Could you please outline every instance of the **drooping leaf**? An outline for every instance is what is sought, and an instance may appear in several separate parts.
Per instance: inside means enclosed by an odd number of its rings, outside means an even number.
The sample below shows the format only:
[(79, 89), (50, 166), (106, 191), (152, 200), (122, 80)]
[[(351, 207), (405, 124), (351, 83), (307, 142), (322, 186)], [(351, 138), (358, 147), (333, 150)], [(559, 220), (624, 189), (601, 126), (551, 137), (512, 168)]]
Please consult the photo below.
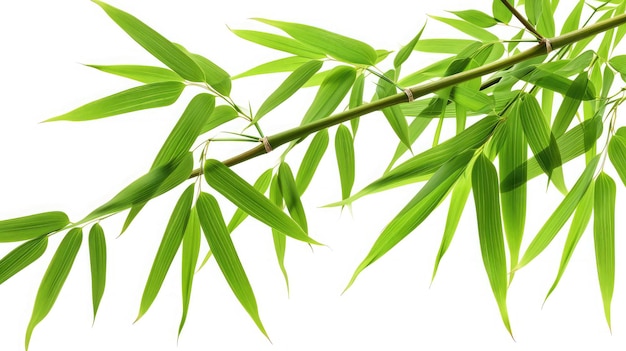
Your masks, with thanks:
[(531, 24), (536, 25), (541, 16), (542, 11), (543, 9), (542, 4), (543, 0), (529, 0), (525, 1), (525, 10), (527, 17), (527, 18)]
[(354, 64), (371, 65), (375, 64), (378, 56), (375, 50), (367, 44), (357, 40), (338, 34), (322, 29), (302, 24), (264, 19), (256, 18), (257, 21), (276, 27), (282, 30), (298, 41), (318, 49), (328, 55), (338, 60)]
[(0, 221), (0, 242), (10, 242), (23, 241), (37, 238), (42, 236), (62, 229), (69, 223), (69, 219), (65, 213), (57, 211), (47, 212), (5, 220)]
[[(410, 146), (408, 132), (408, 124), (405, 117), (402, 112), (401, 108), (397, 105), (395, 105), (383, 109), (382, 111), (390, 125), (400, 140), (410, 149)], [(395, 70), (389, 70), (381, 77), (377, 84), (377, 95), (379, 99), (390, 96), (396, 93), (396, 89), (395, 85), (391, 83), (395, 76)]]
[(333, 113), (347, 94), (356, 78), (356, 72), (354, 68), (349, 66), (339, 66), (332, 69), (321, 85), (311, 105), (303, 117), (302, 124), (306, 124), (328, 116)]
[(442, 17), (434, 16), (429, 16), (443, 23), (447, 24), (460, 31), (483, 42), (496, 42), (499, 40), (497, 36), (484, 29), (469, 22), (464, 21), (460, 20)]
[(561, 35), (575, 30), (579, 28), (580, 20), (582, 12), (585, 2), (584, 0), (579, 0), (577, 4), (571, 11), (564, 23), (561, 31)]
[(127, 78), (147, 84), (152, 83), (171, 81), (184, 81), (182, 77), (170, 70), (165, 68), (152, 66), (134, 65), (86, 65), (99, 70), (108, 73)]
[(544, 37), (551, 38), (555, 36), (555, 30), (554, 11), (552, 11), (552, 3), (549, 1), (540, 1), (542, 9), (537, 25), (537, 31), (543, 35)]
[[(500, 22), (508, 24), (509, 22), (512, 18), (512, 14), (510, 10), (503, 4), (501, 0), (493, 0), (492, 7), (492, 12), (495, 19)], [(513, 5), (514, 1), (515, 0), (506, 0)]]
[[(270, 168), (261, 174), (255, 182), (253, 186), (259, 193), (264, 194), (269, 187), (272, 179), (272, 174), (273, 170)], [(227, 226), (228, 230), (232, 233), (248, 216), (248, 214), (242, 210), (238, 208), (233, 215)]]
[(553, 135), (557, 138), (565, 133), (565, 132), (571, 123), (582, 101), (588, 82), (588, 78), (586, 73), (581, 73), (574, 81), (563, 100), (556, 115), (552, 128)]
[(300, 193), (298, 192), (294, 177), (290, 167), (287, 163), (281, 162), (278, 173), (278, 179), (282, 196), (289, 212), (291, 216), (300, 226), (305, 232), (308, 232), (308, 226), (304, 208), (300, 199)]
[(348, 127), (339, 124), (335, 137), (335, 150), (340, 179), (342, 195), (342, 200), (347, 199), (350, 195), (354, 184), (355, 174), (355, 159), (353, 139)]
[[(349, 109), (353, 109), (363, 104), (363, 100), (364, 88), (365, 77), (363, 74), (359, 74), (356, 78), (352, 87), (349, 102)], [(350, 120), (352, 132), (355, 138), (357, 132), (360, 118), (354, 118)]]
[(196, 207), (192, 207), (183, 238), (182, 247), (182, 277), (181, 281), (182, 293), (182, 314), (179, 326), (178, 333), (179, 337), (185, 323), (188, 311), (196, 266), (199, 254), (201, 236), (200, 223)]
[(148, 84), (133, 88), (93, 101), (64, 114), (48, 119), (44, 122), (57, 121), (84, 121), (98, 119), (122, 114), (147, 109), (167, 106), (173, 104), (181, 94), (185, 86), (182, 82), (168, 81)]
[(594, 190), (594, 241), (597, 269), (599, 282), (604, 308), (604, 312), (609, 329), (611, 329), (611, 302), (614, 290), (615, 270), (615, 209), (616, 187), (615, 183), (612, 178), (602, 171), (596, 179)]
[(434, 281), (439, 265), (441, 261), (452, 241), (460, 220), (464, 208), (468, 199), (471, 188), (471, 175), (468, 171), (458, 181), (452, 192), (451, 199), (443, 235), (434, 265), (431, 283)]
[(310, 59), (321, 59), (325, 57), (324, 52), (312, 46), (291, 38), (270, 33), (250, 30), (230, 30), (236, 35), (244, 39), (266, 47), (281, 51), (290, 53), (294, 55)]
[(329, 143), (328, 129), (324, 129), (316, 133), (311, 142), (303, 158), (298, 170), (296, 177), (296, 184), (298, 191), (298, 193), (303, 194), (308, 187), (327, 148)]
[(592, 214), (594, 198), (594, 185), (590, 184), (589, 188), (581, 200), (577, 207), (573, 217), (568, 235), (566, 239), (557, 275), (544, 300), (545, 302), (557, 286), (581, 237), (583, 234), (590, 220)]
[(51, 260), (39, 286), (32, 313), (26, 332), (25, 341), (25, 346), (27, 350), (35, 327), (46, 317), (52, 308), (69, 274), (81, 244), (82, 240), (82, 231), (79, 227), (69, 231), (64, 237)]
[[(285, 280), (288, 294), (289, 292), (289, 280), (284, 261), (285, 257), (286, 247), (286, 237), (287, 236), (273, 228), (272, 227), (272, 233), (275, 251), (277, 259), (278, 264), (281, 271)], [(276, 205), (277, 207), (282, 209), (284, 205), (283, 197), (281, 192), (279, 180), (276, 174), (272, 180), (270, 187), (269, 196), (270, 201)]]
[(483, 263), (504, 324), (508, 331), (512, 334), (506, 302), (508, 285), (507, 272), (507, 265), (501, 219), (500, 204), (498, 197), (498, 176), (495, 168), (485, 155), (481, 153), (475, 161), (472, 172), (472, 186), (475, 203), (479, 238)]
[(234, 294), (255, 323), (261, 332), (267, 337), (267, 333), (264, 328), (259, 316), (258, 309), (255, 297), (249, 281), (230, 237), (230, 233), (226, 227), (220, 208), (214, 197), (206, 193), (201, 193), (197, 201), (197, 208), (199, 220), (206, 239), (213, 253), (217, 263), (222, 273)]
[(483, 12), (476, 10), (467, 10), (463, 11), (449, 11), (458, 17), (476, 26), (487, 28), (491, 27), (497, 24), (497, 20)]
[(409, 57), (413, 51), (417, 43), (420, 39), (423, 32), (425, 28), (426, 24), (424, 24), (420, 30), (414, 38), (406, 45), (401, 48), (394, 59), (394, 67), (396, 71), (399, 71), (400, 67)]
[(107, 247), (104, 232), (99, 223), (96, 223), (91, 227), (88, 240), (91, 276), (92, 299), (94, 322), (95, 320), (100, 303), (103, 296), (106, 284)]
[(134, 40), (156, 58), (186, 80), (197, 82), (203, 81), (204, 75), (197, 63), (174, 44), (135, 17), (119, 9), (98, 0), (92, 0), (104, 10), (111, 19), (115, 22)]
[(192, 183), (183, 193), (176, 204), (167, 225), (146, 282), (141, 301), (138, 315), (136, 320), (139, 320), (148, 310), (156, 298), (174, 258), (182, 242), (189, 219), (194, 193), (194, 186)]
[(292, 56), (290, 57), (282, 58), (259, 65), (239, 74), (232, 77), (232, 80), (257, 75), (285, 72), (292, 72), (303, 64), (311, 61), (311, 59), (309, 58), (297, 56)]
[(276, 107), (285, 101), (299, 90), (322, 66), (322, 62), (317, 60), (311, 60), (298, 68), (290, 75), (287, 78), (263, 103), (255, 115), (254, 120), (257, 121)]
[(572, 188), (542, 227), (533, 239), (520, 261), (514, 269), (518, 269), (526, 265), (542, 252), (551, 242), (572, 214), (587, 191), (591, 183), (597, 166), (599, 161), (599, 156), (595, 156), (588, 164), (580, 177)]
[(609, 143), (608, 150), (608, 154), (611, 161), (624, 185), (626, 186), (626, 138), (616, 134), (611, 139)]
[(307, 234), (300, 226), (277, 207), (232, 170), (217, 160), (210, 159), (206, 161), (204, 168), (204, 175), (207, 182), (211, 187), (220, 193), (239, 208), (253, 217), (271, 227), (295, 239), (303, 241), (312, 244), (320, 244), (307, 235)]
[(36, 238), (24, 243), (17, 247), (0, 259), (0, 284), (1, 284), (28, 266), (42, 256), (46, 249), (48, 242), (48, 236), (42, 236), (44, 237)]
[(463, 173), (466, 167), (474, 156), (474, 151), (469, 151), (463, 152), (443, 164), (430, 179), (390, 223), (385, 228), (376, 241), (365, 258), (357, 268), (346, 288), (346, 290), (352, 285), (360, 273), (367, 267), (381, 257), (419, 226), (425, 220), (447, 195), (449, 191)]
[(227, 105), (221, 105), (215, 107), (209, 117), (205, 122), (201, 128), (199, 134), (201, 135), (210, 131), (217, 127), (234, 119), (239, 115), (231, 106)]

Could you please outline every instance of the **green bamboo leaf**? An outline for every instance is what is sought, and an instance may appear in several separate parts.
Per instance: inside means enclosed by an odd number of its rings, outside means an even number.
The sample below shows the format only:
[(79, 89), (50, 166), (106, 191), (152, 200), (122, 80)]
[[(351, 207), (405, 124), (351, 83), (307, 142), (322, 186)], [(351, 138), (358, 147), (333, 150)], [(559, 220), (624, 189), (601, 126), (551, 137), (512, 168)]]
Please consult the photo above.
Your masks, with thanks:
[(588, 83), (588, 78), (586, 73), (582, 73), (577, 76), (560, 106), (555, 118), (552, 128), (553, 135), (557, 138), (565, 133), (565, 132), (571, 123), (582, 102), (582, 99)]
[(375, 50), (367, 44), (357, 40), (338, 34), (322, 29), (302, 24), (255, 18), (258, 21), (273, 26), (282, 30), (298, 41), (313, 47), (338, 60), (354, 64), (373, 65), (376, 63), (378, 56)]
[(599, 161), (599, 156), (595, 156), (588, 164), (578, 180), (533, 239), (520, 261), (514, 269), (514, 271), (526, 265), (542, 252), (551, 242), (572, 214), (580, 202), (592, 182), (593, 176)]
[(506, 303), (508, 283), (507, 274), (507, 266), (501, 220), (500, 205), (498, 197), (498, 176), (495, 168), (485, 155), (481, 153), (475, 161), (472, 172), (472, 186), (475, 203), (481, 252), (486, 272), (504, 324), (508, 331), (512, 335)]
[[(275, 250), (276, 255), (278, 264), (281, 271), (285, 280), (288, 294), (289, 292), (289, 280), (284, 261), (285, 257), (286, 247), (286, 237), (287, 236), (273, 228), (272, 227), (272, 233)], [(269, 194), (269, 198), (271, 202), (275, 204), (278, 208), (282, 209), (284, 206), (283, 196), (281, 192), (279, 180), (277, 175), (275, 175), (271, 182)]]
[(306, 88), (309, 87), (316, 87), (320, 86), (333, 71), (331, 70), (325, 70), (327, 71), (322, 71), (317, 73), (302, 86)]
[(449, 11), (449, 12), (466, 21), (476, 26), (484, 28), (488, 28), (496, 25), (498, 22), (497, 20), (485, 13), (477, 10), (467, 10), (463, 11)]
[[(264, 194), (267, 190), (269, 188), (272, 177), (273, 170), (270, 168), (261, 174), (255, 182), (253, 186), (259, 193)], [(249, 215), (238, 207), (227, 226), (228, 230), (232, 233)]]
[(113, 21), (117, 23), (129, 36), (156, 58), (186, 80), (198, 82), (203, 81), (204, 75), (201, 69), (192, 58), (187, 55), (174, 44), (135, 17), (119, 9), (98, 0), (91, 0), (101, 7)]
[(423, 180), (425, 176), (432, 174), (446, 162), (458, 155), (466, 151), (475, 149), (485, 144), (501, 120), (495, 115), (485, 117), (456, 136), (407, 160), (368, 185), (360, 191), (344, 201), (329, 205), (327, 206), (336, 206), (348, 204), (363, 196), (378, 192), (395, 187)]
[(609, 329), (611, 329), (611, 302), (614, 290), (615, 270), (615, 211), (616, 185), (612, 178), (602, 171), (596, 179), (594, 190), (594, 241), (597, 269), (600, 288), (604, 307), (604, 312)]
[[(500, 22), (509, 24), (509, 22), (512, 18), (512, 14), (510, 10), (500, 1), (502, 0), (493, 0), (492, 7), (492, 12), (495, 19)], [(513, 5), (514, 5), (514, 0), (506, 0)]]
[[(538, 67), (525, 67), (518, 70), (512, 71), (509, 73), (517, 78), (542, 88), (554, 91), (562, 95), (567, 96), (571, 93), (570, 88), (572, 86), (573, 82), (567, 78), (559, 74), (553, 72), (549, 70)], [(595, 87), (590, 81), (588, 84), (582, 99), (586, 101), (596, 99)], [(559, 67), (565, 67), (565, 65), (559, 65)], [(579, 95), (578, 93), (574, 97)]]
[(626, 138), (616, 134), (611, 139), (609, 143), (608, 150), (608, 154), (611, 161), (624, 185), (626, 186)]
[(307, 124), (330, 115), (339, 105), (349, 91), (356, 78), (356, 71), (353, 67), (347, 66), (339, 66), (332, 69), (321, 85), (311, 105), (305, 114), (302, 121), (302, 125)]
[[(411, 145), (414, 143), (428, 126), (432, 120), (431, 118), (423, 118), (417, 117), (410, 123), (408, 128), (409, 134), (409, 141)], [(397, 160), (402, 156), (409, 150), (403, 142), (399, 142), (397, 146), (393, 157), (384, 173), (389, 172), (392, 168)]]
[(169, 220), (148, 276), (142, 296), (138, 315), (136, 321), (138, 320), (146, 313), (157, 296), (173, 260), (183, 240), (185, 233), (186, 227), (189, 221), (190, 212), (194, 195), (194, 186), (192, 183), (183, 193), (176, 204)]
[(18, 273), (42, 256), (47, 247), (48, 239), (47, 235), (29, 241), (22, 244), (4, 256), (0, 261), (0, 284), (2, 284), (14, 275)]
[(152, 83), (171, 81), (178, 81), (180, 82), (185, 81), (178, 74), (168, 69), (160, 67), (137, 65), (86, 65), (99, 70), (108, 73), (127, 78), (147, 84)]
[(544, 300), (544, 305), (545, 302), (557, 286), (581, 237), (585, 230), (590, 220), (593, 208), (594, 196), (594, 187), (592, 183), (578, 205), (574, 214), (565, 244), (564, 245), (563, 251), (558, 272), (556, 277)]
[(82, 231), (79, 227), (69, 231), (64, 237), (56, 251), (43, 277), (38, 290), (30, 320), (26, 331), (25, 342), (25, 347), (27, 351), (29, 344), (34, 329), (48, 314), (52, 308), (69, 274), (81, 244), (82, 240)]
[(525, 10), (527, 17), (527, 18), (531, 24), (536, 25), (541, 16), (542, 11), (543, 9), (542, 4), (543, 0), (526, 0), (525, 3)]
[(238, 114), (231, 106), (227, 105), (221, 105), (215, 107), (209, 117), (200, 129), (199, 135), (206, 133), (221, 125), (226, 123), (236, 118)]
[[(350, 96), (349, 105), (349, 109), (353, 109), (363, 104), (364, 85), (365, 79), (364, 74), (359, 74), (356, 78), (352, 87)], [(352, 132), (355, 137), (357, 132), (360, 118), (354, 118), (350, 120)]]
[(298, 68), (290, 75), (287, 78), (263, 103), (257, 112), (254, 118), (254, 121), (258, 121), (262, 117), (271, 111), (285, 101), (294, 94), (321, 68), (323, 63), (317, 60), (311, 60)]
[(408, 59), (415, 47), (415, 46), (420, 39), (423, 32), (427, 24), (424, 24), (420, 30), (414, 38), (406, 45), (401, 48), (396, 55), (394, 59), (394, 67), (397, 72), (403, 63)]
[[(569, 52), (570, 57), (575, 57), (579, 55), (590, 43), (596, 36), (591, 36), (587, 38), (579, 41), (578, 41), (571, 51)], [(606, 11), (603, 15), (596, 20), (596, 23), (606, 20), (612, 17), (612, 15), (613, 11)]]
[(186, 52), (196, 63), (201, 69), (203, 71), (204, 77), (203, 81), (209, 85), (222, 95), (229, 96), (231, 91), (232, 86), (231, 77), (227, 72), (204, 56), (197, 54)]
[(471, 178), (470, 173), (466, 172), (458, 181), (452, 192), (451, 199), (443, 235), (435, 262), (431, 280), (431, 285), (434, 280), (440, 263), (452, 241), (460, 220), (464, 208), (468, 199), (471, 188)]
[[(403, 78), (398, 81), (398, 86), (409, 86), (416, 85), (425, 81), (433, 78), (442, 77), (445, 73), (448, 68), (455, 58), (454, 57), (451, 57), (438, 61), (430, 65), (412, 73)], [(403, 106), (410, 106), (413, 104), (407, 104)]]
[(495, 100), (493, 96), (489, 96), (478, 89), (472, 89), (464, 85), (458, 85), (453, 88), (450, 95), (450, 99), (471, 111), (479, 111), (488, 113), (494, 110), (495, 104)]
[(540, 1), (542, 9), (537, 25), (537, 31), (543, 35), (544, 37), (551, 38), (555, 36), (555, 29), (554, 12), (552, 9), (553, 4), (549, 1)]
[(222, 163), (216, 160), (210, 159), (206, 161), (204, 168), (204, 175), (207, 182), (211, 187), (220, 193), (239, 208), (253, 217), (271, 227), (295, 239), (309, 243), (319, 245), (319, 243), (312, 239), (307, 234), (301, 227), (243, 179)]
[(439, 21), (443, 23), (447, 24), (460, 31), (483, 42), (495, 42), (499, 41), (498, 37), (486, 30), (480, 27), (468, 22), (460, 20), (441, 17), (431, 15), (430, 17)]
[(297, 56), (312, 59), (320, 59), (325, 58), (324, 52), (312, 46), (291, 38), (279, 35), (269, 33), (250, 30), (231, 30), (233, 33), (241, 38), (254, 43), (277, 50), (290, 53)]
[(529, 145), (542, 169), (561, 191), (564, 187), (562, 170), (560, 166), (562, 162), (559, 149), (554, 136), (550, 131), (549, 127), (541, 109), (535, 97), (531, 95), (524, 95), (519, 106), (519, 111), (522, 128), (527, 139)]
[(185, 86), (182, 82), (168, 81), (148, 84), (133, 88), (93, 101), (64, 114), (46, 120), (43, 122), (58, 121), (84, 121), (98, 119), (122, 114), (147, 109), (167, 106), (173, 104), (181, 94)]
[(225, 223), (219, 206), (214, 197), (206, 193), (201, 193), (197, 201), (197, 209), (200, 223), (206, 239), (215, 257), (217, 263), (225, 278), (234, 294), (260, 330), (265, 336), (269, 338), (261, 322), (255, 297), (249, 281), (238, 256)]
[(94, 322), (106, 285), (106, 274), (107, 250), (104, 232), (100, 224), (96, 223), (91, 227), (88, 240), (90, 261), (92, 296)]
[(626, 76), (626, 55), (616, 55), (618, 56), (613, 56), (609, 61), (610, 66), (622, 75), (623, 81)]
[(477, 43), (481, 43), (474, 40), (460, 39), (448, 39), (443, 38), (439, 39), (422, 39), (416, 44), (414, 50), (422, 52), (436, 53), (449, 54), (458, 54), (466, 48)]
[(233, 80), (236, 79), (258, 75), (275, 73), (288, 72), (292, 72), (303, 64), (311, 61), (311, 59), (309, 58), (297, 56), (292, 56), (290, 57), (282, 58), (259, 65), (244, 72), (236, 75), (232, 77)]
[(340, 179), (342, 196), (342, 200), (349, 198), (354, 184), (355, 176), (355, 159), (353, 139), (348, 127), (339, 124), (335, 138), (335, 150)]
[(415, 196), (385, 228), (376, 241), (365, 258), (357, 268), (345, 290), (351, 286), (362, 271), (371, 264), (380, 258), (409, 234), (427, 218), (446, 196), (459, 177), (461, 176), (474, 155), (474, 151), (470, 150), (461, 153), (441, 166), (424, 186)]
[(131, 183), (110, 200), (96, 209), (78, 223), (85, 223), (91, 220), (113, 213), (115, 213), (139, 204), (143, 204), (152, 199), (172, 189), (183, 182), (188, 179), (193, 167), (193, 157), (191, 153), (187, 154), (162, 166), (155, 168)]
[(327, 149), (329, 142), (328, 130), (324, 129), (316, 133), (311, 142), (303, 158), (298, 170), (296, 177), (296, 186), (299, 194), (304, 194), (304, 193), (313, 177), (321, 160)]
[(178, 332), (179, 337), (184, 326), (186, 319), (190, 302), (194, 276), (199, 253), (201, 238), (201, 232), (199, 219), (196, 207), (192, 207), (183, 238), (182, 247), (182, 277), (181, 281), (182, 293), (182, 314)]
[(69, 223), (69, 219), (65, 213), (57, 211), (47, 212), (0, 221), (0, 242), (10, 242), (23, 241), (37, 238), (42, 236), (62, 229)]
[[(408, 130), (408, 124), (405, 117), (402, 112), (401, 108), (397, 105), (396, 105), (382, 109), (382, 111), (390, 125), (400, 140), (402, 142), (410, 149), (409, 135)], [(396, 75), (394, 70), (390, 70), (385, 72), (384, 76), (381, 76), (378, 82), (376, 91), (379, 99), (390, 96), (396, 93), (396, 89), (395, 85), (391, 83)]]
[(561, 35), (575, 30), (579, 28), (580, 20), (582, 12), (585, 2), (584, 0), (579, 0), (576, 6), (572, 10), (568, 16), (564, 23), (561, 31)]
[[(591, 148), (602, 133), (602, 120), (600, 116), (584, 121), (568, 131), (563, 135), (557, 139), (557, 144), (561, 154), (562, 163), (564, 164), (583, 154)], [(532, 157), (529, 161), (525, 162), (507, 175), (501, 184), (502, 191), (509, 191), (544, 173), (536, 158)], [(517, 173), (525, 171), (527, 169), (527, 179)]]
[[(499, 164), (500, 181), (502, 182), (507, 174), (513, 174), (519, 178), (512, 181), (523, 184), (509, 191), (501, 191), (502, 217), (509, 251), (509, 255), (512, 267), (517, 264), (519, 257), (520, 249), (524, 231), (526, 216), (527, 190), (525, 181), (527, 177), (527, 169), (521, 166), (526, 162), (527, 156), (527, 144), (521, 124), (521, 120), (518, 109), (513, 109), (509, 116), (506, 140), (500, 151)], [(520, 171), (514, 171), (521, 167)]]
[(281, 162), (278, 173), (278, 179), (282, 196), (289, 212), (292, 218), (296, 221), (305, 232), (308, 232), (308, 226), (304, 208), (300, 199), (301, 194), (298, 192), (294, 177), (290, 167), (287, 163)]

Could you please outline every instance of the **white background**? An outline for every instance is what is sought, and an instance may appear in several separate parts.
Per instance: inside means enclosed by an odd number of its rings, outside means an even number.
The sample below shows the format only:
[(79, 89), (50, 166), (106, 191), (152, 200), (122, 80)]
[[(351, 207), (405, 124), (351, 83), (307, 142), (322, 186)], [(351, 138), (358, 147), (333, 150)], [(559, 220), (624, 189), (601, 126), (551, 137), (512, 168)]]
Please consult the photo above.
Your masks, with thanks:
[[(91, 322), (91, 298), (86, 240), (68, 280), (52, 312), (35, 330), (30, 350), (346, 350), (481, 349), (485, 350), (622, 349), (626, 340), (622, 216), (617, 215), (617, 279), (613, 304), (613, 336), (605, 324), (597, 281), (591, 230), (582, 238), (562, 282), (542, 310), (541, 304), (557, 270), (565, 232), (560, 234), (548, 250), (516, 275), (508, 299), (515, 342), (502, 325), (482, 264), (473, 212), (469, 205), (435, 282), (429, 287), (433, 261), (439, 246), (448, 201), (443, 204), (422, 226), (379, 261), (364, 271), (349, 292), (339, 296), (350, 276), (384, 226), (421, 186), (410, 186), (359, 200), (351, 212), (320, 208), (341, 196), (332, 147), (304, 198), (312, 236), (330, 247), (311, 250), (305, 244), (289, 241), (286, 261), (291, 280), (291, 297), (287, 293), (275, 259), (269, 230), (249, 219), (232, 236), (256, 293), (262, 319), (274, 344), (267, 341), (235, 300), (213, 260), (196, 277), (189, 317), (178, 344), (176, 336), (180, 314), (180, 256), (175, 261), (157, 300), (143, 319), (133, 325), (146, 278), (171, 209), (182, 188), (151, 202), (123, 237), (117, 238), (123, 215), (103, 222), (109, 245), (108, 285), (94, 327)], [(64, 210), (76, 221), (147, 170), (166, 135), (195, 91), (190, 88), (174, 106), (90, 122), (37, 124), (89, 101), (131, 87), (136, 83), (86, 68), (80, 64), (156, 64), (155, 60), (121, 31), (95, 4), (87, 1), (65, 0), (61, 1), (4, 1), (0, 8), (0, 218), (10, 218), (43, 211)], [(491, 1), (401, 1), (397, 2), (307, 1), (119, 1), (110, 2), (133, 14), (170, 39), (206, 56), (233, 74), (283, 55), (248, 43), (231, 34), (227, 28), (265, 28), (247, 18), (262, 17), (311, 24), (366, 41), (377, 48), (396, 50), (414, 36), (429, 15), (478, 7), (489, 13)], [(0, 286), (0, 350), (21, 350), (38, 283), (61, 237), (54, 237), (44, 258)], [(357, 140), (357, 190), (382, 173), (395, 147), (394, 136), (380, 113), (363, 118)], [(545, 176), (532, 183), (525, 245), (562, 198), (554, 190), (545, 191)], [(262, 120), (266, 134), (297, 125), (313, 93), (306, 91)], [(258, 106), (284, 76), (236, 80), (232, 95), (240, 104)], [(277, 162), (278, 152), (235, 167), (236, 171), (250, 181)], [(430, 20), (425, 37), (461, 36)], [(220, 145), (224, 151), (213, 148), (212, 157), (222, 158), (244, 150), (249, 145)], [(416, 68), (435, 58), (415, 52), (412, 63)], [(580, 161), (569, 168), (568, 184), (572, 184), (581, 166)], [(303, 150), (296, 149), (288, 159), (295, 171)], [(2, 255), (15, 246), (0, 245)], [(574, 2), (562, 0), (560, 7), (569, 8)], [(618, 199), (625, 196), (618, 178)], [(224, 212), (229, 216), (233, 209), (224, 203)]]

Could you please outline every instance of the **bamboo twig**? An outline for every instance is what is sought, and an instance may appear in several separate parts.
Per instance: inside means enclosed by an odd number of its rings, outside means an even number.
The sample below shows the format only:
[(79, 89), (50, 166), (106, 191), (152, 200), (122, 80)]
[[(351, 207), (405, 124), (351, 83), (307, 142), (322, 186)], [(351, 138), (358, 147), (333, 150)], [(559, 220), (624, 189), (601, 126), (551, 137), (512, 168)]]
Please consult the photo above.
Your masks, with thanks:
[(501, 1), (509, 10), (524, 26), (527, 30), (533, 34), (536, 38), (540, 40), (544, 39), (544, 38), (534, 27), (515, 7), (506, 0), (501, 0)]

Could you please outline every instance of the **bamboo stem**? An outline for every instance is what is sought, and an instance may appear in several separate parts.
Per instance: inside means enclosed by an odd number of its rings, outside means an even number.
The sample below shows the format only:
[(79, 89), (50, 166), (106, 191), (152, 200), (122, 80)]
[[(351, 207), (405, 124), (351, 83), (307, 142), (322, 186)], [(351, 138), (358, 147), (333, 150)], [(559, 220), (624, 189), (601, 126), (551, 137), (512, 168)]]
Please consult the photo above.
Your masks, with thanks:
[(545, 39), (524, 16), (522, 16), (520, 12), (511, 4), (506, 0), (500, 0), (518, 20), (523, 24), (525, 28), (533, 34), (536, 38), (540, 40)]

